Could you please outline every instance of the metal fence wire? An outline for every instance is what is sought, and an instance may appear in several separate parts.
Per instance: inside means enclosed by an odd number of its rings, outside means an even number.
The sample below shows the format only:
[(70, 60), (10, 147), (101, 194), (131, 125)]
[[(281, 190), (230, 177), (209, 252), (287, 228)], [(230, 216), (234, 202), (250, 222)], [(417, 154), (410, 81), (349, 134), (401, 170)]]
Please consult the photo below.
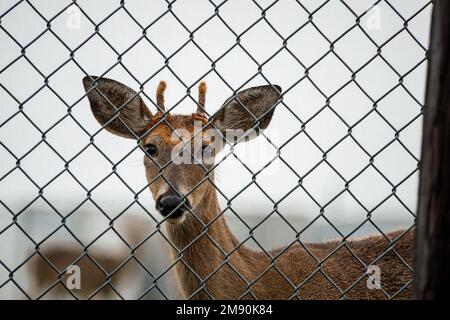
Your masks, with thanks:
[[(336, 0), (320, 1), (289, 1), (291, 10), (303, 16), (287, 22), (281, 31), (278, 23), (291, 12), (277, 10), (289, 2), (284, 0), (268, 1), (204, 1), (205, 12), (181, 12), (177, 6), (187, 2), (182, 0), (150, 2), (150, 6), (164, 7), (157, 13), (135, 11), (136, 1), (110, 1), (98, 14), (87, 1), (60, 1), (48, 4), (41, 1), (22, 0), (3, 2), (0, 9), (0, 39), (3, 49), (0, 68), (1, 113), (0, 124), (0, 152), (2, 163), (0, 174), (0, 297), (47, 299), (56, 291), (72, 298), (156, 298), (169, 299), (183, 296), (173, 287), (176, 272), (180, 281), (192, 280), (190, 292), (185, 292), (185, 298), (256, 298), (279, 297), (293, 299), (322, 297), (347, 298), (370, 278), (370, 267), (387, 258), (404, 268), (395, 285), (382, 283), (375, 290), (378, 298), (395, 299), (411, 288), (414, 268), (396, 243), (415, 229), (415, 190), (420, 162), (418, 149), (423, 108), (423, 92), (424, 72), (428, 56), (428, 40), (416, 33), (427, 34), (433, 1), (404, 2), (391, 0), (365, 1)], [(282, 75), (290, 73), (296, 79), (285, 85), (276, 103), (253, 119), (253, 129), (262, 126), (264, 116), (280, 108), (289, 122), (278, 130), (290, 129), (288, 138), (277, 141), (267, 132), (260, 132), (258, 139), (267, 142), (276, 152), (259, 167), (250, 166), (236, 150), (238, 141), (231, 141), (213, 165), (204, 167), (206, 176), (190, 190), (179, 190), (165, 174), (173, 159), (159, 166), (157, 176), (144, 183), (131, 186), (127, 170), (120, 171), (134, 155), (148, 153), (141, 143), (145, 135), (137, 136), (137, 144), (111, 136), (96, 123), (88, 107), (88, 93), (95, 90), (110, 101), (94, 75), (107, 78), (131, 79), (126, 85), (138, 91), (120, 103), (109, 101), (115, 109), (114, 120), (139, 94), (153, 110), (160, 106), (154, 97), (157, 81), (169, 74), (167, 97), (172, 86), (179, 86), (183, 94), (175, 103), (169, 99), (157, 122), (174, 129), (168, 118), (185, 101), (197, 106), (196, 87), (204, 78), (211, 77), (224, 88), (224, 96), (236, 97), (238, 92), (255, 84), (275, 86)], [(223, 205), (217, 216), (205, 222), (193, 208), (185, 207), (201, 227), (181, 248), (165, 228), (173, 228), (154, 209), (149, 190), (159, 177), (182, 194), (182, 201), (206, 184), (213, 185)], [(211, 175), (231, 157), (251, 178), (228, 193)], [(380, 208), (391, 203), (406, 214), (408, 223), (393, 237), (375, 216)], [(296, 271), (277, 262), (295, 244), (309, 257), (302, 281), (294, 282), (291, 274)], [(345, 216), (337, 220), (327, 213), (345, 195), (361, 210), (358, 222), (346, 229), (341, 227)], [(348, 241), (368, 226), (371, 233), (382, 237), (382, 247), (367, 259)], [(338, 187), (327, 197), (318, 196), (307, 180), (325, 167), (334, 175)], [(244, 231), (224, 248), (212, 226), (221, 223), (226, 212)], [(214, 39), (228, 47), (211, 55), (200, 35), (215, 23), (233, 40), (230, 47), (226, 39)], [(311, 203), (311, 216), (299, 225), (281, 209), (284, 201), (302, 191), (299, 208), (291, 206), (290, 211), (302, 211), (301, 201)], [(77, 172), (77, 166), (98, 168), (84, 156), (94, 150), (108, 171), (93, 183), (86, 183)], [(203, 60), (201, 72), (189, 77), (179, 74), (177, 61), (189, 48)], [(307, 235), (319, 220), (326, 226), (336, 240), (320, 251), (308, 242)], [(246, 247), (251, 244), (259, 251), (258, 258), (265, 266), (253, 278), (242, 272), (236, 256), (255, 253)], [(155, 41), (154, 30), (167, 19), (180, 30), (182, 42), (168, 37), (164, 42)], [(314, 92), (322, 104), (308, 114), (298, 109), (305, 103), (297, 98), (288, 99), (289, 94), (296, 95), (303, 85), (307, 94)], [(295, 182), (291, 185), (275, 174), (269, 185), (261, 183), (261, 177), (275, 162), (281, 164)], [(69, 176), (65, 183), (64, 195), (77, 194), (75, 206), (62, 206), (52, 195), (62, 176)], [(325, 135), (332, 125), (331, 116), (343, 129), (343, 135), (331, 133), (333, 142), (325, 145), (321, 136), (310, 134), (315, 121), (323, 121), (319, 131)], [(409, 159), (402, 170), (376, 163), (392, 149)], [(314, 37), (324, 44), (322, 52), (296, 47), (296, 37), (314, 31)], [(301, 170), (283, 152), (291, 146), (301, 158), (303, 153), (316, 153), (320, 156)], [(151, 60), (132, 62), (129, 56), (144, 45), (151, 48), (160, 59), (153, 66)], [(370, 140), (381, 134), (382, 128), (389, 130), (388, 138), (373, 149), (354, 132), (372, 130)], [(281, 224), (289, 235), (284, 247), (272, 251), (267, 245)], [(283, 294), (258, 294), (259, 283), (269, 277), (277, 280)], [(350, 141), (355, 149), (342, 158), (354, 169), (334, 163), (329, 156)], [(261, 211), (255, 223), (250, 223), (242, 209), (255, 206), (259, 198), (268, 204), (269, 209)], [(120, 230), (121, 219), (135, 209), (144, 214), (128, 233)], [(363, 97), (370, 107), (361, 111), (336, 107), (340, 95), (350, 89), (345, 96), (345, 104), (359, 103), (356, 97)], [(387, 74), (376, 83), (377, 93), (366, 85), (364, 71), (384, 69)], [(88, 237), (80, 236), (95, 222), (86, 206), (100, 213), (105, 227)], [(343, 258), (341, 274), (352, 273), (347, 283), (330, 275), (327, 264)], [(112, 34), (104, 35), (118, 15), (133, 31), (134, 38), (121, 41), (125, 26), (115, 25)], [(336, 8), (352, 22), (340, 30), (332, 30), (334, 25), (321, 22), (341, 18), (329, 8)], [(372, 185), (361, 186), (367, 193), (353, 192), (352, 185), (369, 172), (376, 177)], [(276, 216), (279, 224), (270, 228), (267, 244), (254, 235)], [(220, 69), (220, 64), (237, 50), (242, 54), (233, 70)], [(333, 59), (341, 70), (322, 70), (325, 79), (313, 75), (327, 59)], [(401, 38), (410, 44), (390, 60), (390, 46)], [(71, 27), (88, 31), (74, 41), (58, 30)], [(208, 257), (200, 249), (189, 250), (201, 241), (208, 241), (217, 255)], [(274, 76), (266, 71), (283, 56), (291, 61)], [(55, 157), (61, 166), (44, 179), (35, 177), (50, 165)], [(85, 47), (90, 47), (94, 38), (102, 44), (91, 48), (90, 65), (80, 61)], [(173, 259), (166, 259), (158, 269), (151, 266), (153, 255), (170, 257), (169, 250), (173, 251)], [(279, 45), (263, 58), (255, 54), (269, 45), (272, 36)], [(137, 294), (127, 292), (134, 274), (143, 274), (146, 280), (136, 280)], [(389, 36), (381, 37), (369, 30), (366, 23), (378, 24)], [(120, 244), (116, 247), (98, 246), (111, 233)], [(127, 199), (112, 210), (101, 197)], [(232, 76), (249, 65), (252, 74), (232, 82)], [(124, 143), (117, 148), (125, 152), (111, 158), (108, 143)], [(207, 271), (191, 263), (192, 259), (215, 262)], [(100, 68), (103, 52), (113, 56), (114, 63)], [(81, 289), (70, 287), (76, 285), (74, 265), (80, 267)], [(390, 191), (375, 199), (371, 198), (380, 184)], [(119, 193), (101, 189), (112, 178)], [(349, 34), (355, 46), (351, 55), (340, 48), (348, 46)], [(76, 137), (70, 137), (61, 127), (67, 120)], [(229, 293), (228, 283), (239, 282), (242, 290)], [(245, 43), (247, 37), (259, 37), (257, 48)], [(60, 73), (76, 71), (76, 83)], [(62, 151), (52, 137), (56, 134), (67, 148)], [(139, 73), (129, 65), (134, 63), (148, 66)], [(217, 111), (206, 103), (205, 113), (210, 117)], [(82, 90), (81, 79), (89, 79), (87, 93)], [(373, 127), (364, 127), (370, 117), (378, 119)], [(407, 55), (413, 57), (413, 65), (401, 64)], [(315, 293), (314, 285), (329, 292), (322, 296)], [(393, 107), (399, 112), (393, 121), (388, 113)], [(372, 49), (366, 55), (359, 43), (365, 43)], [(412, 185), (410, 193), (398, 191), (406, 184)], [(31, 129), (38, 138), (20, 136)], [(59, 237), (62, 233), (72, 242), (69, 247)], [(67, 147), (77, 137), (85, 143)], [(34, 47), (41, 43), (48, 48), (35, 52)], [(52, 99), (39, 98), (44, 91), (52, 95)], [(402, 93), (401, 105), (395, 105), (398, 92)], [(228, 11), (232, 5), (243, 6), (242, 10)], [(35, 102), (43, 107), (37, 111), (29, 106)], [(365, 163), (360, 167), (353, 162), (358, 157)], [(263, 25), (264, 33), (251, 33)], [(386, 162), (398, 160), (395, 152)], [(273, 196), (274, 189), (283, 190), (281, 195)], [(127, 122), (120, 118), (123, 125), (132, 131)], [(238, 199), (245, 194), (247, 205)], [(122, 73), (117, 78), (115, 72), (119, 67)], [(237, 27), (236, 19), (246, 22)], [(404, 142), (408, 134), (413, 143)], [(302, 57), (301, 50), (312, 53)], [(319, 189), (328, 187), (321, 181)], [(150, 135), (156, 126), (146, 130)], [(301, 135), (304, 145), (297, 142)], [(254, 191), (260, 195), (252, 199)], [(68, 92), (67, 87), (77, 88)]]

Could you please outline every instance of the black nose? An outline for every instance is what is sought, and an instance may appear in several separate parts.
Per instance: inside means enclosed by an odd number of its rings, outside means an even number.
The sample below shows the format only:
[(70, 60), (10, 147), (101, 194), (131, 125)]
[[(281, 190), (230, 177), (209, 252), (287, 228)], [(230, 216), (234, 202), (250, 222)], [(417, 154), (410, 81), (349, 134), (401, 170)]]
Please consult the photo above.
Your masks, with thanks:
[(170, 218), (177, 218), (181, 216), (184, 212), (187, 204), (187, 199), (182, 200), (181, 196), (171, 194), (169, 195), (160, 195), (156, 201), (156, 209), (160, 211), (161, 214), (165, 217), (170, 216)]

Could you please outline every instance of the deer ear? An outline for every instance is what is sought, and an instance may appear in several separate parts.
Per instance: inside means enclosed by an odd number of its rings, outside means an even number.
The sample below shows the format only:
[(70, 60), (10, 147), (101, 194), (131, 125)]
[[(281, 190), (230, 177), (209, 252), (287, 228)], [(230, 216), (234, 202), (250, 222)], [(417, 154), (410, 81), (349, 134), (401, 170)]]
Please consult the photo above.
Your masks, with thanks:
[[(264, 85), (250, 88), (239, 92), (234, 96), (226, 100), (224, 104), (216, 114), (212, 116), (212, 123), (214, 123), (215, 127), (225, 134), (226, 130), (230, 130), (247, 132), (253, 128), (256, 133), (253, 137), (259, 134), (259, 130), (267, 128), (272, 118), (275, 108), (275, 106), (281, 95), (281, 87), (276, 85)], [(259, 122), (259, 126), (255, 125)]]
[(134, 138), (139, 137), (144, 133), (147, 128), (152, 115), (139, 95), (132, 89), (119, 82), (109, 79), (92, 76), (88, 76), (83, 79), (83, 84), (87, 94), (90, 103), (91, 109), (97, 121), (109, 131), (117, 135), (128, 138)]

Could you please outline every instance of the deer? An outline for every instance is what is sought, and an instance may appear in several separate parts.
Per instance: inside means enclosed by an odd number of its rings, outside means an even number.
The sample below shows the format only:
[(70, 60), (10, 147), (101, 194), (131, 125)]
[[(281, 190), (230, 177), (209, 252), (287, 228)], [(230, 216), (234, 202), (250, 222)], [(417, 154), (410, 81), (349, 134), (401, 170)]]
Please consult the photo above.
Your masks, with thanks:
[[(290, 245), (266, 251), (254, 249), (240, 242), (230, 229), (219, 205), (217, 191), (214, 184), (214, 164), (216, 156), (223, 148), (219, 142), (229, 143), (226, 133), (236, 131), (245, 132), (234, 136), (233, 143), (241, 143), (257, 137), (270, 123), (276, 107), (282, 100), (282, 90), (280, 86), (271, 84), (252, 87), (234, 93), (214, 114), (208, 116), (205, 108), (207, 84), (202, 81), (198, 88), (197, 111), (191, 114), (173, 114), (165, 109), (164, 94), (167, 86), (165, 81), (160, 82), (156, 91), (156, 113), (152, 113), (139, 93), (122, 83), (108, 78), (87, 75), (82, 81), (93, 115), (103, 129), (118, 136), (136, 140), (138, 146), (144, 153), (144, 166), (149, 189), (155, 202), (155, 209), (161, 214), (170, 243), (169, 254), (175, 263), (176, 278), (183, 298), (200, 300), (205, 299), (380, 299), (392, 298), (405, 299), (411, 298), (413, 272), (411, 268), (414, 242), (413, 228), (372, 235), (358, 239), (346, 238), (319, 243), (304, 243), (297, 241)], [(173, 161), (179, 154), (180, 137), (174, 137), (175, 130), (183, 130), (193, 137), (200, 131), (207, 136), (201, 139), (200, 160), (185, 163)], [(378, 268), (379, 282), (377, 288), (369, 285), (376, 280), (370, 272), (372, 265)], [(192, 139), (184, 142), (188, 150), (194, 148)]]

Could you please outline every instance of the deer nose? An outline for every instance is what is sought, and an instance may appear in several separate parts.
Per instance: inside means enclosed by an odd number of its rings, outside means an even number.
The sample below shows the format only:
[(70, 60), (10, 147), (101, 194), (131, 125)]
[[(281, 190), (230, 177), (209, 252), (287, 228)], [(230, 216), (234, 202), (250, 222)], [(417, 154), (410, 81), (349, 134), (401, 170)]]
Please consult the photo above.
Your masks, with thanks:
[(167, 195), (161, 195), (157, 198), (156, 203), (156, 209), (165, 217), (175, 218), (179, 218), (184, 212), (186, 208), (189, 204), (187, 199), (182, 200), (182, 197), (172, 194)]

